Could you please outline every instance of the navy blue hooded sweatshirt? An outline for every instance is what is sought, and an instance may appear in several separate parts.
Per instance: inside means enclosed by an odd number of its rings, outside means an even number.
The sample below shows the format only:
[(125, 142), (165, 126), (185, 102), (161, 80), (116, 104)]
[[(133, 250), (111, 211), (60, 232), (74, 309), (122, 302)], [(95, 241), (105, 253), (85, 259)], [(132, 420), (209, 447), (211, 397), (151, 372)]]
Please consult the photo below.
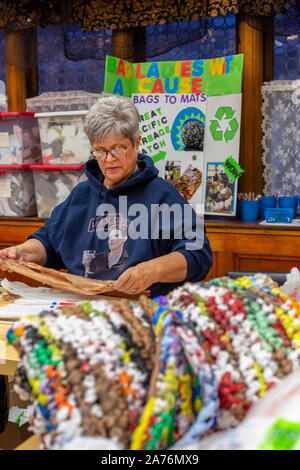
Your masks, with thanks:
[[(115, 280), (129, 267), (176, 251), (182, 253), (187, 261), (187, 276), (184, 282), (175, 283), (157, 283), (151, 286), (151, 296), (164, 295), (176, 287), (186, 281), (196, 282), (203, 279), (207, 274), (212, 264), (212, 253), (202, 222), (202, 240), (193, 247), (187, 247), (186, 243), (191, 243), (189, 232), (196, 229), (196, 220), (199, 219), (188, 203), (171, 184), (158, 176), (158, 171), (150, 157), (138, 154), (138, 169), (129, 179), (117, 186), (109, 189), (103, 185), (104, 178), (96, 160), (89, 160), (85, 165), (85, 170), (88, 180), (77, 185), (64, 202), (53, 209), (51, 217), (43, 227), (29, 237), (39, 240), (45, 247), (47, 254), (47, 262), (45, 266), (56, 269), (66, 268), (69, 273), (104, 280)], [(166, 224), (157, 208), (163, 204), (168, 206), (177, 205), (176, 215), (169, 215), (170, 224)], [(183, 238), (181, 232), (184, 218), (178, 215), (178, 208), (184, 213), (184, 206), (189, 206), (187, 230), (183, 230)], [(124, 211), (124, 199), (128, 209)]]

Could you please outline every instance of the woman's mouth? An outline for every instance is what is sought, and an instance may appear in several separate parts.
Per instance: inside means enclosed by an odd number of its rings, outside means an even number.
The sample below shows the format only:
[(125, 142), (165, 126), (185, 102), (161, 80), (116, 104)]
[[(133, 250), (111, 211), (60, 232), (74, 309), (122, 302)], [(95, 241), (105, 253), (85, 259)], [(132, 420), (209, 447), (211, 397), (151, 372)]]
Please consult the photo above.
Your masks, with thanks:
[(108, 166), (107, 171), (111, 171), (114, 172), (118, 170), (119, 170), (120, 167), (109, 167)]

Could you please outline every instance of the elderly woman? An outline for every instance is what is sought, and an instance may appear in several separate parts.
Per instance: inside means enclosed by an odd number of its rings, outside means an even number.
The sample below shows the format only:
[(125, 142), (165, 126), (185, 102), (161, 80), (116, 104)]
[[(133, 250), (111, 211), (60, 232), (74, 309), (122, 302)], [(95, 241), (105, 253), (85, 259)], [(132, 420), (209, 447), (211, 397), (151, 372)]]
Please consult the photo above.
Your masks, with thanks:
[[(115, 280), (114, 285), (115, 289), (127, 293), (138, 293), (150, 287), (151, 296), (163, 295), (185, 281), (198, 281), (204, 278), (212, 265), (212, 253), (203, 228), (201, 244), (191, 242), (191, 231), (195, 232), (197, 221), (196, 213), (191, 209), (188, 218), (188, 235), (178, 236), (178, 229), (184, 225), (184, 216), (173, 215), (167, 228), (159, 215), (160, 206), (182, 208), (182, 215), (188, 203), (173, 186), (158, 176), (158, 171), (149, 157), (138, 153), (140, 140), (139, 129), (139, 114), (133, 103), (126, 98), (115, 96), (100, 98), (88, 112), (85, 121), (85, 131), (91, 141), (93, 158), (85, 163), (85, 170), (88, 180), (77, 185), (65, 201), (54, 209), (50, 219), (23, 244), (0, 251), (0, 258), (10, 258), (33, 262), (48, 267), (58, 269), (65, 268), (72, 274)], [(114, 230), (122, 232), (122, 253), (117, 250), (111, 254), (109, 234)], [(83, 253), (92, 254), (89, 261)], [(123, 209), (126, 200), (127, 211)], [(136, 215), (142, 211), (143, 217)], [(139, 231), (144, 236), (138, 236)]]

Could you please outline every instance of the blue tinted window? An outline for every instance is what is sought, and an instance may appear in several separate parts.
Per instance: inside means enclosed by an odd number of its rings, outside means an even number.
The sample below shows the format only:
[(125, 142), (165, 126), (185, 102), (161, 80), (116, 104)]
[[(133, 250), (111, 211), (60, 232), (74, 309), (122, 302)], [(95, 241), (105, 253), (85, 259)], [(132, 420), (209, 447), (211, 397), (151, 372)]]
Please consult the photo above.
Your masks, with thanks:
[(221, 16), (207, 19), (176, 23), (152, 25), (146, 26), (146, 61), (163, 60), (177, 60), (207, 58), (237, 54), (236, 41), (236, 18), (234, 14), (226, 17)]
[(89, 32), (82, 32), (79, 25), (53, 25), (43, 28), (37, 27), (38, 54), (39, 78), (39, 93), (50, 91), (83, 90), (89, 92), (99, 93), (103, 91), (105, 68), (105, 54), (112, 54), (112, 30)]
[(300, 19), (290, 16), (276, 16), (274, 22), (274, 80), (283, 80), (287, 79), (291, 80), (300, 78)]

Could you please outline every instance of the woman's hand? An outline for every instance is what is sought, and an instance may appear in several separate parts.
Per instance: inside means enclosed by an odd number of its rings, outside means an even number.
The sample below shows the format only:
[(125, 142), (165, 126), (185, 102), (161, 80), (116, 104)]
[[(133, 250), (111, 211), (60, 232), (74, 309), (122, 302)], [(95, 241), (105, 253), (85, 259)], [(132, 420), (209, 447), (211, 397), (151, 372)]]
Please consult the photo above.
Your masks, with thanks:
[(23, 261), (23, 258), (22, 251), (19, 246), (11, 246), (13, 247), (6, 248), (2, 250), (0, 250), (0, 264), (7, 259), (17, 260), (19, 261)]
[(144, 262), (132, 267), (128, 268), (114, 283), (114, 289), (127, 294), (136, 294), (140, 293), (145, 290), (149, 287), (156, 282), (155, 277), (155, 270), (151, 268), (150, 262)]
[(43, 245), (39, 240), (34, 239), (30, 239), (19, 245), (6, 248), (0, 251), (0, 264), (7, 259), (29, 262), (35, 263), (43, 266), (47, 260), (47, 254), (45, 249)]
[(185, 280), (187, 273), (187, 262), (183, 254), (178, 252), (174, 252), (139, 264), (126, 270), (114, 283), (114, 288), (119, 291), (129, 294), (139, 294), (155, 283), (178, 282)]

